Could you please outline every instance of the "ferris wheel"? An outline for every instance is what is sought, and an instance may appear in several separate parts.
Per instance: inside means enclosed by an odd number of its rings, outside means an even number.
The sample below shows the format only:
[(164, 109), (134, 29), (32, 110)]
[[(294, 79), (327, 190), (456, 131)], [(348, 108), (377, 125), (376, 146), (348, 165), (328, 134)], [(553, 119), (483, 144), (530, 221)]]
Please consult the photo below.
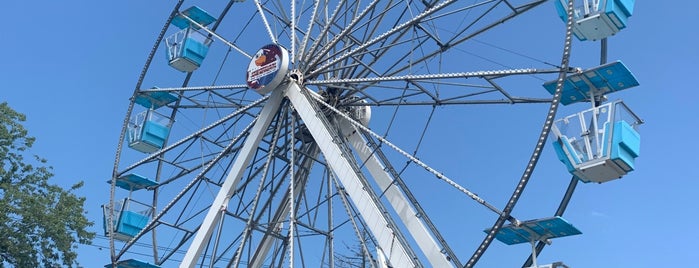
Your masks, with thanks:
[[(635, 1), (456, 0), (388, 1), (248, 1), (227, 1), (178, 1), (157, 37), (129, 103), (111, 179), (110, 203), (104, 205), (104, 233), (110, 238), (111, 267), (474, 267), (495, 239), (506, 244), (530, 243), (533, 248), (526, 266), (537, 267), (536, 256), (550, 239), (582, 233), (561, 216), (577, 181), (601, 183), (622, 177), (633, 170), (640, 144), (638, 126), (643, 122), (622, 101), (605, 102), (607, 94), (639, 85), (629, 70), (620, 61), (582, 68), (569, 65), (571, 40), (603, 40), (625, 28)], [(535, 220), (517, 218), (515, 209), (547, 143), (573, 178), (555, 215), (543, 213)], [(471, 178), (486, 166), (516, 158), (522, 161), (515, 179)], [(580, 112), (555, 121), (559, 105), (591, 103)], [(520, 130), (503, 127), (511, 117), (534, 125)], [(530, 144), (514, 145), (507, 136), (529, 136)], [(559, 21), (555, 26), (541, 20), (540, 13)], [(494, 152), (504, 144), (520, 153)], [(487, 171), (494, 175), (503, 166), (490, 166)], [(564, 267), (561, 263), (545, 267)]]

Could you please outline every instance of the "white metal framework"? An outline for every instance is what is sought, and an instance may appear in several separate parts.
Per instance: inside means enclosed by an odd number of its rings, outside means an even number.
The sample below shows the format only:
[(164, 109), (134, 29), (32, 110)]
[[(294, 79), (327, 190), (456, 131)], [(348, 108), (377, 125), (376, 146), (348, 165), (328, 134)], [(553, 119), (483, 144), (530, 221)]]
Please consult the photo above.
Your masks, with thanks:
[[(157, 184), (129, 194), (131, 199), (150, 204), (154, 216), (129, 239), (110, 239), (111, 261), (117, 268), (122, 260), (135, 259), (160, 267), (349, 267), (360, 264), (377, 267), (473, 267), (504, 222), (518, 223), (511, 213), (533, 171), (555, 115), (560, 92), (552, 98), (541, 86), (542, 81), (565, 77), (568, 65), (571, 30), (564, 36), (552, 6), (540, 8), (545, 0), (409, 1), (362, 1), (330, 0), (296, 1), (231, 1), (223, 4), (218, 1), (178, 1), (156, 42), (134, 92), (134, 96), (162, 92), (177, 97), (158, 110), (174, 120), (163, 147), (145, 153), (129, 149), (124, 138), (131, 115), (139, 112), (139, 106), (130, 103), (115, 162), (111, 193), (112, 207), (128, 193), (119, 190), (117, 178), (136, 172)], [(520, 131), (506, 127), (493, 127), (492, 116), (503, 118), (504, 113), (534, 123), (531, 134), (541, 136), (534, 142), (536, 149), (528, 163), (521, 163), (514, 176), (525, 174), (512, 188), (512, 180), (498, 181), (499, 189), (483, 197), (470, 187), (475, 171), (494, 163), (471, 160), (464, 148), (477, 151), (479, 147), (506, 162), (509, 156), (488, 149)], [(181, 30), (167, 25), (177, 15), (208, 36), (208, 54), (194, 72), (182, 73), (159, 61), (167, 50), (164, 38)], [(255, 75), (265, 76), (270, 55), (265, 48), (278, 46), (288, 58), (269, 87), (253, 91), (245, 66), (262, 66)], [(193, 4), (217, 17), (207, 27), (181, 12)], [(520, 38), (540, 38), (551, 44), (512, 44)], [(510, 146), (530, 152), (530, 144), (521, 147), (515, 142)], [(107, 214), (105, 222), (111, 226), (116, 216)], [(493, 233), (481, 233), (494, 222)], [(454, 164), (452, 158), (465, 158), (460, 164)], [(547, 116), (541, 134), (541, 118)], [(504, 210), (492, 205), (506, 203)], [(551, 14), (542, 21), (540, 14)], [(453, 133), (464, 136), (453, 140)]]

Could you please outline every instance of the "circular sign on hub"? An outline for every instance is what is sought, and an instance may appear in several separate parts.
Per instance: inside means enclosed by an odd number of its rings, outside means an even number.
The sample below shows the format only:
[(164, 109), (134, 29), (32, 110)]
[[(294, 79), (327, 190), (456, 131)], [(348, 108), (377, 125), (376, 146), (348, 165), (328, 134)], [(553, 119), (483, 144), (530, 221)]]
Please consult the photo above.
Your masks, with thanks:
[(280, 85), (287, 73), (289, 68), (288, 51), (279, 45), (271, 44), (263, 47), (254, 55), (247, 69), (246, 76), (246, 81), (249, 88), (254, 89), (258, 94), (265, 95), (273, 90)]

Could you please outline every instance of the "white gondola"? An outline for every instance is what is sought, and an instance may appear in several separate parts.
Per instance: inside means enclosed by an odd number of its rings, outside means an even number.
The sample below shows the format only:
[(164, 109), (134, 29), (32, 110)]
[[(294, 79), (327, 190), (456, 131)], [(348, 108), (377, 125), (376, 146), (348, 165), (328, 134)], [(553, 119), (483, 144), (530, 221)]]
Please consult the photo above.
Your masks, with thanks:
[[(131, 199), (131, 193), (138, 190), (147, 189), (157, 186), (158, 183), (138, 174), (131, 173), (117, 178), (115, 184), (118, 187), (129, 191), (129, 197), (119, 201), (114, 204), (112, 218), (112, 234), (115, 239), (123, 241), (128, 241), (142, 231), (153, 216), (153, 207), (141, 202)], [(103, 228), (106, 237), (110, 233), (108, 221), (108, 217), (110, 208), (109, 205), (103, 205)]]
[(120, 261), (115, 264), (110, 264), (103, 266), (106, 268), (159, 268), (161, 267), (150, 263), (139, 260), (133, 259), (128, 259), (126, 260)]
[[(578, 0), (575, 7), (573, 31), (575, 36), (581, 41), (590, 40), (599, 40), (615, 34), (626, 27), (628, 18), (632, 16), (635, 0)], [(555, 5), (559, 15), (564, 22), (567, 22), (567, 6), (568, 0), (556, 0)]]
[[(129, 241), (141, 231), (152, 218), (153, 209), (146, 204), (127, 198), (115, 204), (114, 211), (114, 217), (112, 225), (114, 229), (113, 231), (113, 235), (115, 239), (123, 241)], [(104, 227), (105, 235), (108, 235), (108, 227), (106, 216), (104, 219)], [(104, 211), (104, 215), (107, 215), (109, 207), (107, 206), (103, 206)]]
[(620, 178), (635, 169), (634, 163), (640, 152), (640, 135), (637, 128), (643, 121), (637, 116), (621, 101), (615, 101), (580, 112), (555, 121), (551, 132), (555, 136), (554, 147), (559, 159), (566, 165), (569, 172), (584, 182), (594, 182), (601, 183)]
[(174, 17), (171, 23), (181, 29), (181, 30), (165, 39), (167, 51), (166, 55), (170, 66), (182, 72), (191, 72), (200, 67), (208, 52), (212, 40), (206, 32), (201, 32), (200, 26), (204, 27), (209, 24), (215, 21), (215, 18), (197, 6), (193, 6)]
[(141, 152), (148, 153), (154, 152), (162, 148), (168, 138), (171, 126), (172, 120), (168, 117), (159, 113), (152, 109), (150, 109), (135, 115), (130, 121), (128, 131), (128, 139), (130, 147)]
[(170, 130), (174, 120), (167, 115), (156, 110), (168, 104), (178, 100), (178, 97), (169, 93), (160, 91), (145, 91), (138, 95), (135, 102), (148, 109), (133, 116), (129, 123), (127, 137), (129, 147), (138, 151), (145, 153), (152, 153), (163, 148), (169, 136)]
[(528, 268), (568, 268), (570, 267), (561, 262), (556, 262), (550, 264), (542, 265), (527, 267)]

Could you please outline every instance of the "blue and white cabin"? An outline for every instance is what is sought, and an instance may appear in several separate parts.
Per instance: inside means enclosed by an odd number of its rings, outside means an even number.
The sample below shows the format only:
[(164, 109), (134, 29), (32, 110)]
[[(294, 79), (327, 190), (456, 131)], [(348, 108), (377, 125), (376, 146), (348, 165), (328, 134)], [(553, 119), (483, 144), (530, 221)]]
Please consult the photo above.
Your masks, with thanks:
[(643, 121), (637, 116), (621, 101), (615, 101), (577, 113), (555, 121), (551, 132), (556, 139), (553, 144), (558, 157), (566, 166), (569, 172), (584, 182), (594, 182), (601, 183), (620, 178), (635, 169), (634, 163), (640, 152), (640, 135), (637, 128)]
[(129, 123), (127, 136), (129, 147), (144, 153), (152, 153), (162, 149), (169, 135), (171, 127), (174, 121), (168, 116), (155, 110), (180, 99), (178, 97), (167, 92), (159, 91), (144, 91), (136, 96), (135, 103), (136, 103), (148, 109), (133, 116)]
[[(128, 241), (141, 231), (151, 219), (153, 212), (153, 208), (146, 204), (133, 200), (129, 197), (115, 204), (112, 225), (114, 237), (119, 240)], [(134, 173), (130, 173), (117, 178), (114, 184), (118, 187), (129, 191), (130, 196), (132, 192), (157, 186), (158, 183), (146, 177)], [(109, 205), (103, 205), (103, 228), (105, 235), (109, 234), (108, 218), (109, 212)]]
[[(591, 40), (599, 40), (615, 34), (626, 27), (628, 19), (633, 13), (635, 0), (577, 0), (574, 13), (573, 33), (580, 41)], [(555, 5), (560, 18), (567, 23), (567, 7), (568, 0), (556, 0)]]
[(134, 115), (129, 123), (128, 130), (128, 135), (129, 147), (144, 153), (152, 153), (161, 149), (169, 136), (172, 120), (167, 116), (163, 115), (152, 109), (150, 109)]
[[(112, 225), (114, 238), (125, 242), (130, 240), (143, 230), (152, 217), (154, 211), (152, 207), (146, 204), (133, 200), (129, 198), (125, 198), (119, 202), (115, 203)], [(103, 229), (106, 237), (109, 235), (108, 215), (110, 214), (109, 205), (103, 205)]]
[(160, 266), (152, 264), (142, 261), (134, 259), (127, 259), (129, 260), (125, 260), (117, 262), (116, 265), (110, 264), (103, 266), (106, 268), (160, 268)]
[(570, 267), (566, 265), (562, 262), (554, 262), (554, 263), (543, 265), (534, 266), (528, 267), (526, 268), (570, 268)]
[(178, 70), (184, 72), (191, 72), (200, 67), (207, 54), (212, 41), (206, 32), (202, 32), (200, 26), (204, 27), (217, 20), (205, 11), (196, 6), (193, 6), (175, 16), (170, 23), (182, 30), (166, 38), (166, 54), (169, 65)]

